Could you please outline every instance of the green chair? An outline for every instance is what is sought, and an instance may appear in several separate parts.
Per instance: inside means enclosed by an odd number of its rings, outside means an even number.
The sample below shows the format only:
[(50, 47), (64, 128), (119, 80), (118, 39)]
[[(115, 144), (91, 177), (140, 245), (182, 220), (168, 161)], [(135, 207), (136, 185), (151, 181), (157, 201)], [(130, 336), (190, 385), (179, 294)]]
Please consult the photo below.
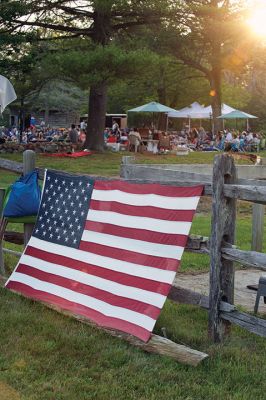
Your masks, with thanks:
[[(21, 223), (26, 224), (24, 223), (31, 224), (35, 224), (37, 218), (36, 214), (32, 216), (14, 217), (1, 217), (0, 222), (0, 243), (4, 238), (5, 233), (8, 223)], [(11, 186), (9, 186), (5, 192), (5, 194), (3, 202), (3, 209), (4, 209), (7, 203), (11, 190)]]

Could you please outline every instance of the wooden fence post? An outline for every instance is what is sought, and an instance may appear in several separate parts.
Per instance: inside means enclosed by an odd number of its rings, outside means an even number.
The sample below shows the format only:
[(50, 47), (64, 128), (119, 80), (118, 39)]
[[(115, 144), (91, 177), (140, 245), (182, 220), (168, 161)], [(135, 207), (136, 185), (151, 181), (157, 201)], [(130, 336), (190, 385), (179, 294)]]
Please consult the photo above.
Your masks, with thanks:
[(222, 258), (221, 249), (224, 242), (234, 244), (235, 233), (236, 203), (235, 199), (226, 198), (223, 192), (224, 184), (235, 183), (237, 179), (235, 166), (233, 158), (226, 154), (215, 156), (214, 163), (212, 188), (213, 186), (212, 211), (212, 223), (210, 243), (210, 269), (209, 322), (209, 336), (215, 342), (220, 342), (223, 338), (225, 334), (229, 332), (230, 326), (227, 321), (221, 320), (219, 310), (221, 301), (223, 301), (234, 304), (234, 269), (233, 262)]
[[(4, 255), (3, 252), (3, 243), (1, 239), (0, 240), (0, 275), (5, 276)], [(0, 189), (0, 218), (1, 220), (3, 209), (3, 204), (5, 193), (5, 189)]]
[[(24, 175), (31, 172), (35, 169), (35, 164), (36, 156), (34, 151), (30, 150), (26, 150), (23, 154), (23, 173)], [(30, 224), (26, 223), (25, 225), (24, 223), (24, 246), (26, 246), (31, 236), (34, 226), (34, 224)]]
[(255, 202), (252, 206), (252, 239), (251, 250), (257, 251), (258, 252), (262, 252), (263, 244), (264, 222), (264, 218), (265, 206), (261, 204), (257, 204)]
[(123, 156), (122, 159), (122, 163), (123, 165), (134, 164), (136, 160), (137, 159), (133, 156)]
[(125, 166), (134, 164), (136, 160), (134, 156), (124, 156), (123, 155), (122, 160), (120, 167), (120, 177), (123, 177), (123, 179), (128, 179), (129, 176), (127, 168), (124, 168)]

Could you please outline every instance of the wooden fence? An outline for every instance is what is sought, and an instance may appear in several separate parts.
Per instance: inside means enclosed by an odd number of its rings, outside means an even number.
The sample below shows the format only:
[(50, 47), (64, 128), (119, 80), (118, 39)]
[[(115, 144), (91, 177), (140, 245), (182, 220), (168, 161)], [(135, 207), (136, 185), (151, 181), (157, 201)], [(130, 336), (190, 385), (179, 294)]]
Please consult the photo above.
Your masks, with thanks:
[[(236, 205), (237, 199), (249, 201), (260, 205), (262, 218), (266, 201), (266, 181), (260, 180), (253, 180), (237, 179), (233, 157), (223, 154), (215, 157), (213, 172), (213, 176), (199, 174), (135, 164), (134, 157), (124, 157), (121, 167), (121, 176), (125, 181), (144, 183), (157, 183), (178, 186), (185, 186), (204, 185), (204, 191), (203, 195), (212, 196), (212, 225), (210, 238), (190, 236), (185, 250), (210, 255), (210, 292), (207, 296), (179, 287), (172, 286), (168, 298), (174, 302), (197, 305), (208, 310), (209, 314), (208, 330), (210, 338), (215, 342), (221, 342), (230, 331), (231, 324), (235, 324), (255, 334), (266, 337), (266, 321), (253, 315), (236, 310), (234, 303), (234, 262), (250, 267), (266, 270), (266, 254), (260, 252), (239, 250), (234, 244), (235, 237)], [(175, 358), (194, 366), (208, 355), (189, 349), (188, 353), (184, 349), (173, 347), (171, 341), (165, 346), (160, 337), (153, 335), (147, 345), (127, 335), (119, 334), (119, 336), (146, 350), (167, 354), (175, 353)], [(19, 173), (28, 171), (34, 168), (35, 157), (30, 150), (24, 153), (24, 164), (0, 159), (0, 168)], [(25, 226), (24, 233), (24, 243), (28, 241), (32, 226)], [(7, 251), (0, 247), (0, 268), (3, 275), (4, 267), (2, 250)], [(44, 170), (39, 168), (39, 176), (43, 180)], [(3, 196), (3, 190), (0, 190), (0, 212)], [(17, 256), (21, 253), (8, 250)], [(92, 177), (96, 179), (106, 180), (108, 178)], [(162, 345), (163, 349), (158, 351), (158, 346)], [(115, 332), (108, 330), (111, 334)]]
[(236, 248), (234, 244), (235, 240), (236, 204), (237, 199), (248, 201), (260, 206), (260, 227), (263, 223), (264, 206), (266, 202), (266, 181), (258, 180), (237, 179), (235, 166), (233, 158), (226, 154), (215, 156), (212, 177), (207, 175), (187, 172), (145, 165), (135, 164), (133, 157), (124, 157), (123, 163), (121, 167), (121, 177), (128, 181), (137, 182), (151, 182), (177, 186), (183, 186), (204, 185), (204, 191), (203, 195), (212, 196), (212, 223), (210, 239), (206, 238), (190, 238), (186, 250), (201, 253), (206, 253), (210, 255), (210, 288), (209, 297), (182, 288), (172, 287), (168, 297), (173, 301), (191, 304), (197, 304), (202, 307), (209, 309), (209, 319), (208, 330), (210, 338), (215, 342), (220, 342), (230, 331), (230, 325), (233, 323), (261, 336), (266, 337), (266, 320), (236, 310), (234, 306), (234, 261), (244, 266), (266, 270), (266, 254), (253, 251), (244, 251)]

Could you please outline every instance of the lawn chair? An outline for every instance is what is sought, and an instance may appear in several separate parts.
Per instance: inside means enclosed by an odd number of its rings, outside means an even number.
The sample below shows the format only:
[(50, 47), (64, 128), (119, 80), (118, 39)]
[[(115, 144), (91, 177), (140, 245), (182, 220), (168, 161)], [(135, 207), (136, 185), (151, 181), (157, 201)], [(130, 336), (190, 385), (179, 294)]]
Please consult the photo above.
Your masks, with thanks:
[(264, 302), (266, 305), (266, 276), (264, 277), (260, 277), (259, 282), (258, 288), (255, 305), (254, 309), (254, 313), (257, 313), (258, 311), (259, 301), (261, 296), (264, 296)]
[(162, 148), (168, 150), (170, 150), (170, 137), (167, 135), (165, 135), (161, 133), (159, 133), (159, 148), (162, 149)]

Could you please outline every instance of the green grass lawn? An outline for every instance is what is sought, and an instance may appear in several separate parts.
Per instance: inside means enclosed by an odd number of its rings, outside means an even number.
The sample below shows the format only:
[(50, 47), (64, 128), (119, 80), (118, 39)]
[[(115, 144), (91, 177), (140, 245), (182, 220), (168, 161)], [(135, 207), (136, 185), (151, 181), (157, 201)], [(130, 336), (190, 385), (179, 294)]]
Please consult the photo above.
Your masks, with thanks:
[[(165, 326), (168, 338), (208, 353), (211, 357), (196, 368), (184, 366), (165, 357), (150, 355), (104, 333), (53, 311), (38, 303), (19, 296), (4, 289), (0, 289), (0, 400), (173, 400), (264, 400), (266, 391), (266, 340), (234, 327), (231, 336), (222, 345), (213, 345), (207, 338), (207, 313), (199, 308), (167, 302), (156, 325), (155, 332), (161, 335), (161, 328)], [(38, 166), (47, 166), (68, 171), (110, 176), (118, 176), (121, 154), (109, 153), (105, 155), (96, 155), (80, 160), (57, 160), (37, 157)], [(242, 249), (250, 249), (251, 231), (250, 207), (245, 203), (238, 208), (237, 229), (237, 245)], [(207, 271), (209, 262), (209, 257), (185, 252), (180, 271), (186, 272)], [(209, 236), (210, 226), (209, 203), (205, 211), (197, 215), (193, 222), (192, 233)], [(0, 186), (6, 186), (14, 180), (15, 175), (0, 170)], [(17, 259), (6, 255), (5, 260), (10, 273)], [(205, 155), (201, 155), (203, 163), (212, 162), (213, 153)], [(145, 156), (139, 156), (142, 162), (155, 162)], [(21, 155), (12, 155), (7, 158), (21, 160)], [(168, 157), (160, 156), (158, 160), (169, 163)], [(6, 247), (19, 249), (19, 246), (5, 244)], [(18, 226), (13, 224), (12, 229), (18, 230)], [(266, 251), (266, 244), (264, 240), (264, 251)], [(180, 156), (181, 162), (186, 158)]]
[[(37, 166), (45, 168), (46, 167), (53, 169), (90, 174), (101, 176), (119, 176), (120, 165), (123, 155), (134, 155), (134, 153), (122, 152), (107, 152), (102, 154), (92, 154), (91, 156), (74, 159), (68, 158), (61, 158), (47, 157), (37, 154), (36, 161)], [(154, 164), (212, 164), (214, 158), (217, 152), (193, 152), (186, 156), (164, 155), (136, 154), (137, 163)], [(22, 154), (1, 154), (1, 157), (11, 160), (22, 162)], [(237, 163), (242, 164), (247, 164), (250, 162), (243, 160), (238, 160)], [(0, 177), (0, 186), (2, 183), (2, 174), (9, 174), (6, 172), (1, 172)], [(261, 157), (266, 157), (266, 151), (260, 153)]]

